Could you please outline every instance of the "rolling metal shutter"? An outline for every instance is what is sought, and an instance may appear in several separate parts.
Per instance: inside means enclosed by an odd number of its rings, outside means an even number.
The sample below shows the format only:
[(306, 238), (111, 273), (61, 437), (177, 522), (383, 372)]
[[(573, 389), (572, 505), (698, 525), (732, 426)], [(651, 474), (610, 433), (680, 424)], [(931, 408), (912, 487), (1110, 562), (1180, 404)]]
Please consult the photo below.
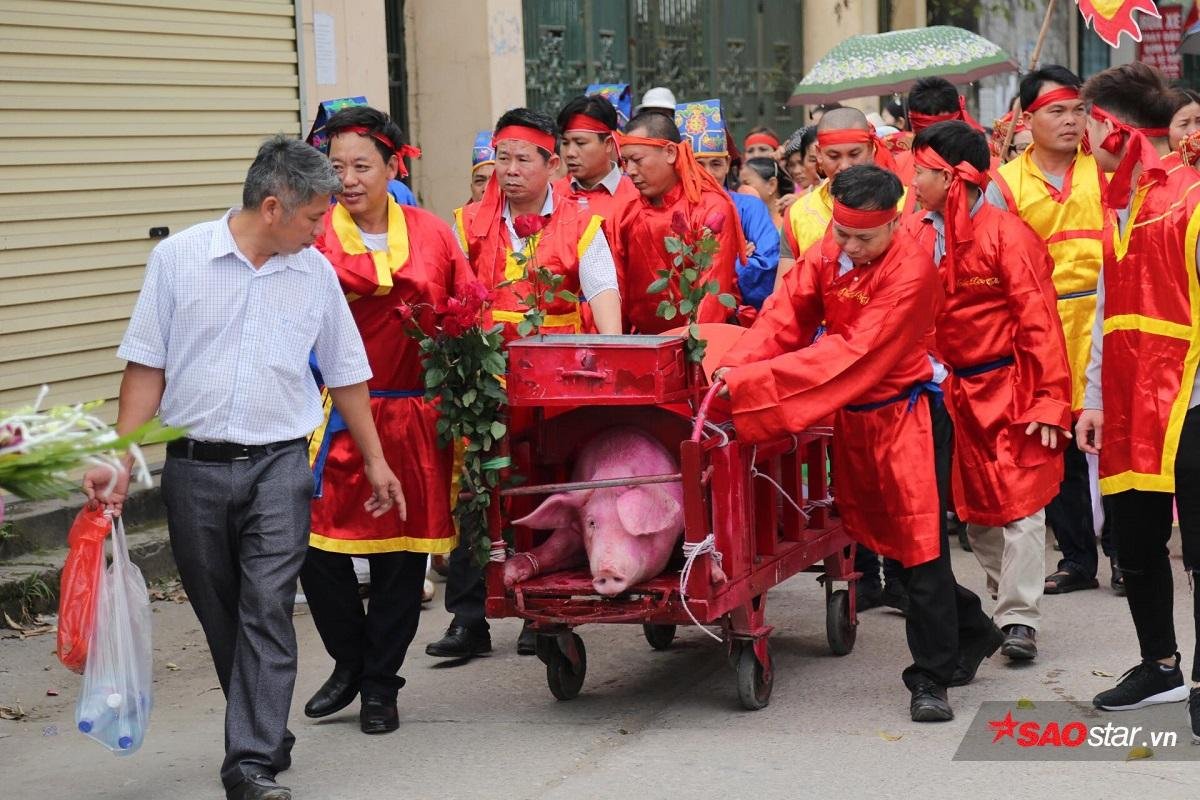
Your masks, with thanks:
[[(30, 403), (42, 382), (51, 384), (51, 403), (115, 399), (123, 365), (114, 355), (142, 282), (145, 261), (155, 242), (150, 229), (165, 228), (174, 233), (238, 204), (245, 171), (261, 139), (278, 132), (300, 134), (300, 98), (294, 2), (288, 0), (107, 0), (0, 0), (0, 409)], [(103, 416), (114, 419), (116, 403), (109, 403)]]

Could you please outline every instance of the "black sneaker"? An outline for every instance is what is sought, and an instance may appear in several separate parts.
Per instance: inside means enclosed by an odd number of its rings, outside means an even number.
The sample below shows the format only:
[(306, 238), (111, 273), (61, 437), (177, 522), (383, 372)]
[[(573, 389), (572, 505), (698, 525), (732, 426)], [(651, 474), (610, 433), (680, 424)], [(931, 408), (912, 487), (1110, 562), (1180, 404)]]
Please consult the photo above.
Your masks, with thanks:
[(1200, 688), (1191, 688), (1188, 700), (1188, 705), (1190, 720), (1190, 726), (1192, 733), (1192, 745), (1200, 745)]
[(1116, 686), (1095, 696), (1093, 703), (1096, 708), (1108, 711), (1132, 710), (1159, 703), (1179, 702), (1189, 698), (1189, 692), (1179, 666), (1179, 654), (1175, 653), (1175, 666), (1167, 667), (1155, 661), (1144, 661), (1124, 673)]

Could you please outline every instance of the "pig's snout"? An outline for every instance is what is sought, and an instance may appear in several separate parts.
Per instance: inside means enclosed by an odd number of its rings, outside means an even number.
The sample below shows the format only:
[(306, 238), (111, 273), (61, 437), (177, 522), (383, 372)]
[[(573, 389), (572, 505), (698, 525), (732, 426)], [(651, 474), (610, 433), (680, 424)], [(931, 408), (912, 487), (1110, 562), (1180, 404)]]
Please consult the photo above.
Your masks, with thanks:
[(599, 594), (606, 596), (614, 596), (619, 594), (627, 589), (629, 585), (628, 579), (617, 574), (610, 570), (604, 570), (594, 575), (593, 582), (593, 586)]

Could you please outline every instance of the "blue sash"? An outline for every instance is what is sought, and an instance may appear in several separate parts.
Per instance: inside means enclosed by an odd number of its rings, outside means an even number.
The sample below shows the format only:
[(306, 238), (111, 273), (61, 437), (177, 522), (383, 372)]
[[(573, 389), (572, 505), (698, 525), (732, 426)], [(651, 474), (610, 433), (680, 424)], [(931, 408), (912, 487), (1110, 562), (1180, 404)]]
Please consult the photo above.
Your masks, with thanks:
[(931, 396), (931, 400), (936, 406), (942, 403), (943, 392), (940, 386), (932, 380), (916, 384), (909, 390), (897, 396), (885, 400), (862, 404), (849, 405), (845, 407), (847, 411), (860, 412), (873, 411), (899, 402), (907, 400), (907, 412), (911, 412), (915, 406), (921, 394), (927, 393)]
[(972, 377), (976, 376), (1008, 366), (1012, 365), (1016, 362), (1012, 356), (1007, 356), (980, 364), (959, 368), (952, 368), (953, 374), (961, 378)]

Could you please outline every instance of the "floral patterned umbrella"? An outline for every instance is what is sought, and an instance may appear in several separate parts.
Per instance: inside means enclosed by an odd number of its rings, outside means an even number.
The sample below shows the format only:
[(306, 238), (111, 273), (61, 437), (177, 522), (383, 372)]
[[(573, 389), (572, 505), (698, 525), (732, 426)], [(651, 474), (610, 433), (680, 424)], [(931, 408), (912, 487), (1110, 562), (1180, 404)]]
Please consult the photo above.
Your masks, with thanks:
[(972, 32), (952, 26), (926, 27), (850, 37), (836, 46), (812, 68), (796, 86), (787, 105), (794, 106), (906, 91), (920, 78), (940, 76), (956, 84), (968, 83), (989, 75), (1019, 70), (1010, 55), (995, 44)]

